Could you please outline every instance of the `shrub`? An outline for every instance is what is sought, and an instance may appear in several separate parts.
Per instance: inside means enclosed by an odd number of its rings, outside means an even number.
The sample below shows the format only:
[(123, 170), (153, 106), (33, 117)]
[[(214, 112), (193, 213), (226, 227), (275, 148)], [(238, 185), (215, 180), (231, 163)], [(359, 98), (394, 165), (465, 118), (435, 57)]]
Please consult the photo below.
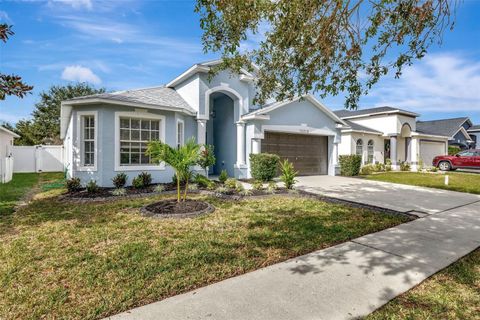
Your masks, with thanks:
[(82, 187), (80, 178), (76, 177), (72, 177), (66, 181), (66, 185), (68, 192), (74, 192), (79, 191)]
[(219, 186), (219, 187), (215, 189), (215, 192), (221, 194), (226, 194), (230, 192), (231, 191), (227, 188), (223, 186)]
[(265, 153), (261, 153), (259, 154), (250, 154), (251, 173), (253, 178), (257, 180), (265, 181), (269, 181), (273, 179), (277, 175), (277, 171), (280, 159), (278, 155)]
[(427, 168), (427, 172), (437, 172), (438, 170), (438, 168), (434, 166), (429, 167)]
[(374, 163), (374, 168), (375, 172), (381, 172), (385, 171), (385, 164), (381, 163), (376, 163), (375, 165)]
[(461, 150), (461, 148), (457, 146), (448, 146), (448, 154), (450, 155), (454, 155), (460, 152)]
[(401, 162), (400, 165), (400, 171), (410, 171), (411, 169), (410, 164), (407, 162)]
[(221, 183), (225, 183), (225, 182), (228, 178), (228, 174), (226, 170), (222, 170), (219, 176), (219, 180)]
[(197, 191), (198, 189), (198, 185), (194, 183), (195, 184), (189, 184), (188, 186), (188, 190), (191, 191)]
[(263, 182), (259, 180), (255, 180), (252, 184), (252, 189), (255, 190), (263, 190)]
[(126, 189), (124, 188), (117, 188), (112, 191), (111, 192), (112, 195), (117, 196), (122, 196), (126, 194)]
[(238, 184), (237, 180), (233, 178), (227, 178), (229, 179), (225, 180), (224, 184), (226, 188), (232, 189), (236, 189), (237, 188), (237, 184)]
[(91, 180), (87, 183), (86, 188), (87, 192), (93, 194), (93, 193), (97, 193), (99, 190), (99, 188), (95, 180)]
[(242, 196), (249, 196), (253, 194), (253, 192), (251, 190), (247, 189), (242, 189), (244, 190), (240, 190), (239, 193)]
[(360, 174), (363, 175), (369, 175), (375, 172), (376, 172), (376, 168), (374, 164), (369, 164), (362, 166), (360, 170)]
[(150, 185), (152, 181), (152, 177), (150, 173), (145, 172), (141, 172), (138, 176), (142, 181), (143, 183), (143, 187), (146, 187)]
[(362, 155), (340, 155), (339, 158), (340, 168), (342, 177), (343, 176), (356, 176), (359, 174), (361, 166), (362, 159)]
[(128, 178), (126, 174), (122, 172), (123, 173), (118, 173), (112, 180), (113, 184), (117, 190), (118, 189), (124, 187), (127, 181), (127, 177)]
[(212, 145), (203, 145), (203, 147), (200, 153), (198, 161), (198, 165), (204, 169), (206, 174), (207, 176), (208, 174), (208, 168), (214, 165), (216, 161), (216, 159), (214, 153), (214, 146)]
[(200, 187), (204, 188), (208, 188), (215, 187), (215, 183), (209, 179), (205, 176), (201, 174), (196, 174), (193, 180), (194, 184), (195, 183)]
[(392, 163), (390, 159), (388, 158), (387, 157), (385, 167), (385, 171), (388, 172), (392, 171)]
[(164, 185), (158, 184), (160, 185), (156, 185), (154, 189), (154, 192), (158, 193), (162, 193), (165, 189)]
[(134, 188), (139, 189), (144, 188), (144, 183), (143, 179), (139, 176), (136, 177), (132, 180), (132, 184)]
[(270, 181), (268, 184), (266, 192), (267, 191), (269, 193), (274, 194), (275, 192), (278, 188), (275, 182), (274, 181)]
[(293, 164), (287, 160), (284, 161), (280, 163), (281, 170), (281, 174), (280, 178), (281, 180), (284, 184), (287, 189), (293, 189), (293, 187), (297, 181), (296, 179), (295, 179), (299, 171), (295, 171), (294, 168)]

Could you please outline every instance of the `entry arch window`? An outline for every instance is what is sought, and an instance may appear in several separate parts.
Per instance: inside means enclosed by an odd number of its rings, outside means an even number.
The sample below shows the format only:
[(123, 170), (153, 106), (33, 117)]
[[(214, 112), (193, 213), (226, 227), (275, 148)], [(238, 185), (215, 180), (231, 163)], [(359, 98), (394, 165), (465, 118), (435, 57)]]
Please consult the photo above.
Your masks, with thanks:
[(373, 140), (369, 140), (367, 144), (367, 162), (370, 163), (374, 163), (374, 142)]
[(163, 170), (164, 166), (153, 162), (146, 153), (148, 142), (156, 140), (165, 142), (165, 116), (147, 113), (129, 112), (116, 112), (115, 121), (115, 171), (144, 170)]
[(361, 155), (363, 158), (363, 141), (362, 139), (358, 139), (356, 143), (356, 153), (357, 155)]

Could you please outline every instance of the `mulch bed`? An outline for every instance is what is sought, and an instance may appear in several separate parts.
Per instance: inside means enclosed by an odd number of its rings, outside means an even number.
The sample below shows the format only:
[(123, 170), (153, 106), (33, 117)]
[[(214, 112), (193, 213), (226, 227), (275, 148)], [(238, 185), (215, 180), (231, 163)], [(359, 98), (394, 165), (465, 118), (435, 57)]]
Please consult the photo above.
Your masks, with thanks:
[(175, 199), (169, 199), (161, 201), (145, 206), (141, 210), (142, 215), (158, 218), (187, 218), (194, 217), (214, 211), (214, 207), (210, 204), (204, 201), (190, 200), (179, 202)]
[[(116, 196), (111, 193), (116, 188), (99, 188), (98, 192), (92, 193), (88, 193), (85, 189), (75, 192), (68, 193), (63, 196), (64, 199), (80, 200), (83, 199), (98, 199), (115, 198), (128, 196), (135, 195), (145, 195), (155, 193), (155, 187), (160, 184), (151, 184), (147, 187), (143, 188), (125, 187), (126, 194), (121, 196)], [(172, 183), (165, 184), (161, 184), (164, 188), (164, 191), (172, 191), (176, 190), (176, 185)]]

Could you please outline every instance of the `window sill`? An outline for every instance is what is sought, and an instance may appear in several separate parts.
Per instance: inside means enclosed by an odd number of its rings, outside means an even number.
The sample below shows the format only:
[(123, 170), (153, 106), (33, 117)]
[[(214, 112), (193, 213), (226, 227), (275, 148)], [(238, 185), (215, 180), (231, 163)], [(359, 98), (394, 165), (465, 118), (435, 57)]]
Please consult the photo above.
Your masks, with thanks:
[(122, 165), (115, 166), (115, 171), (161, 171), (165, 170), (165, 165), (163, 164), (161, 165), (141, 166), (120, 166)]
[(81, 166), (76, 168), (76, 171), (85, 172), (95, 172), (97, 171), (97, 167), (95, 166)]

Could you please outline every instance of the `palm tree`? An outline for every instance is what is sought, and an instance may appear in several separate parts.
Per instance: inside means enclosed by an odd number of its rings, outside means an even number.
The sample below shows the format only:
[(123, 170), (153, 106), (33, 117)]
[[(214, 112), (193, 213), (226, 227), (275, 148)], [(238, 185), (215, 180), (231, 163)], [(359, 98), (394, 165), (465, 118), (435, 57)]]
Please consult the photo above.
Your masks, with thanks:
[(154, 162), (163, 162), (170, 166), (174, 169), (177, 180), (177, 202), (181, 202), (181, 194), (180, 183), (183, 179), (186, 183), (183, 199), (184, 202), (186, 200), (189, 180), (191, 173), (191, 167), (197, 164), (200, 150), (200, 146), (196, 144), (194, 138), (190, 138), (184, 145), (177, 148), (172, 147), (165, 143), (158, 141), (152, 141), (148, 143), (147, 153)]

